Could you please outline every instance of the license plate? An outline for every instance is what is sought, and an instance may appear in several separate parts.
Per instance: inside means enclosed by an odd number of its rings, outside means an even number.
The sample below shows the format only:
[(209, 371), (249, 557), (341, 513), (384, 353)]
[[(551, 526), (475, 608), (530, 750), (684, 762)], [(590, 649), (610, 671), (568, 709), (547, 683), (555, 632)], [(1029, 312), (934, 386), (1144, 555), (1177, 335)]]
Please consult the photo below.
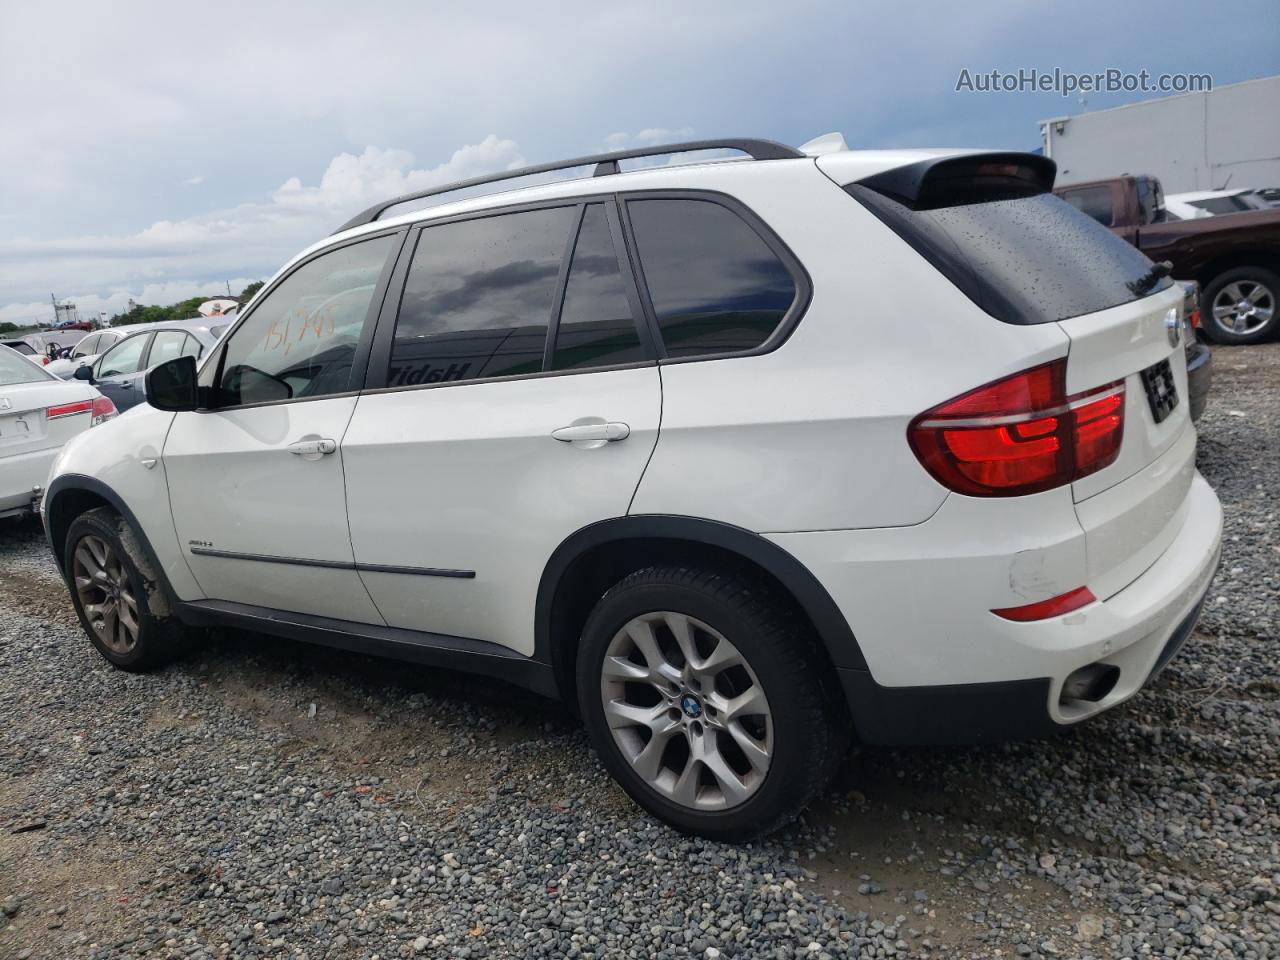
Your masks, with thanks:
[(1169, 416), (1178, 405), (1179, 399), (1170, 362), (1165, 359), (1141, 371), (1141, 375), (1154, 421), (1160, 423)]

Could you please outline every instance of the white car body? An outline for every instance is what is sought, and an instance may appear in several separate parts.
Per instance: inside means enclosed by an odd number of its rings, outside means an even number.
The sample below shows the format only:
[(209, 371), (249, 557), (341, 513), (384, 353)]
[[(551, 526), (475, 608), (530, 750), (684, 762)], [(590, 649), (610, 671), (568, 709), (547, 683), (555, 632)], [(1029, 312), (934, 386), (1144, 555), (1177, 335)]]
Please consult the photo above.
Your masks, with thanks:
[(103, 399), (93, 387), (81, 382), (66, 382), (48, 374), (41, 365), (7, 347), (0, 346), (0, 517), (24, 513), (34, 508), (45, 486), (53, 461), (65, 443), (106, 417), (103, 411), (94, 412), (93, 403)]
[(1188, 220), (1238, 212), (1272, 209), (1272, 205), (1250, 188), (1190, 192), (1168, 195), (1164, 199), (1166, 211), (1178, 220)]
[[(735, 554), (774, 575), (814, 623), (860, 739), (882, 743), (965, 740), (1045, 732), (1111, 708), (1142, 688), (1188, 634), (1217, 563), (1222, 517), (1216, 496), (1196, 471), (1176, 285), (1062, 321), (1019, 324), (994, 319), (842, 186), (966, 151), (838, 152), (820, 156), (650, 168), (469, 199), (357, 226), (314, 245), (281, 270), (221, 342), (224, 349), (272, 296), (274, 286), (314, 254), (361, 238), (528, 204), (643, 200), (649, 191), (698, 191), (697, 199), (726, 197), (772, 231), (812, 284), (789, 333), (745, 354), (503, 378), (368, 387), (312, 399), (173, 413), (147, 406), (70, 444), (55, 470), (46, 517), (59, 556), (72, 502), (110, 503), (136, 525), (190, 622), (232, 622), (406, 656), (474, 654), (468, 665), (571, 698), (555, 647), (577, 639), (556, 634), (557, 582), (589, 546), (634, 540), (636, 552), (670, 541)], [(1025, 496), (977, 496), (950, 490), (915, 453), (907, 435), (924, 413), (981, 386), (1045, 364), (1063, 364), (1069, 397), (1122, 385), (1123, 434), (1113, 460), (1096, 471)], [(1095, 599), (1065, 614), (1022, 623), (993, 613), (1045, 602), (1086, 586)], [(1166, 363), (1180, 401), (1160, 423), (1149, 407), (1141, 373)], [(1113, 686), (1094, 700), (1079, 696), (1070, 678), (1091, 667), (1118, 670)], [(551, 433), (570, 426), (601, 431), (597, 438), (560, 443)], [(217, 370), (221, 348), (204, 359), (202, 381)]]
[(122, 332), (98, 330), (87, 334), (72, 350), (71, 356), (51, 361), (46, 366), (47, 371), (60, 378), (67, 379), (71, 378), (80, 366), (91, 366), (98, 357), (123, 336)]

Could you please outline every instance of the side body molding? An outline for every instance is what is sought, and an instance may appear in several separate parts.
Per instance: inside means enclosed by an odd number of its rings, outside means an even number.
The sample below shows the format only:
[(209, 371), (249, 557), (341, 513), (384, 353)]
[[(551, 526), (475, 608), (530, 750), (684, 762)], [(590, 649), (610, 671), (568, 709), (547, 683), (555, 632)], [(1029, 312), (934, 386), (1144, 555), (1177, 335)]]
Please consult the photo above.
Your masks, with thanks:
[[(754, 532), (729, 524), (699, 518), (674, 515), (639, 514), (602, 521), (578, 530), (560, 544), (549, 559), (539, 583), (535, 613), (535, 659), (547, 663), (557, 663), (555, 617), (564, 579), (577, 563), (586, 561), (592, 552), (609, 545), (623, 547), (632, 542), (639, 557), (656, 541), (677, 542), (708, 548), (722, 554), (731, 554), (762, 569), (786, 589), (810, 619), (836, 668), (867, 670), (866, 663), (849, 624), (825, 588), (804, 565), (787, 551)], [(572, 688), (566, 691), (566, 699), (572, 700)]]

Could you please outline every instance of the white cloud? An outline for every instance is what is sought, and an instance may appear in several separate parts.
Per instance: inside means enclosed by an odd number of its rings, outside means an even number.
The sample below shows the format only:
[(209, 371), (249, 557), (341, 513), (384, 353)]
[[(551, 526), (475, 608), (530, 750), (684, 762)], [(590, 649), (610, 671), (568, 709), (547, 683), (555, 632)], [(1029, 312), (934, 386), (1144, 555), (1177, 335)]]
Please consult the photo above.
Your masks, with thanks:
[(646, 128), (636, 133), (620, 132), (611, 133), (605, 139), (606, 150), (613, 151), (653, 146), (668, 143), (692, 140), (694, 133), (693, 127), (686, 127), (676, 128)]
[(225, 291), (221, 277), (267, 277), (299, 250), (328, 234), (360, 210), (380, 200), (490, 172), (519, 167), (525, 162), (515, 142), (492, 134), (475, 144), (465, 145), (435, 167), (413, 167), (413, 154), (406, 150), (368, 146), (358, 155), (343, 152), (331, 160), (316, 185), (307, 185), (297, 175), (286, 180), (267, 199), (177, 220), (160, 220), (133, 234), (77, 237), (54, 240), (0, 239), (0, 260), (20, 268), (7, 270), (0, 277), (1, 321), (42, 315), (50, 311), (43, 291), (52, 290), (86, 305), (88, 311), (120, 309), (131, 296), (141, 303), (166, 303), (199, 293)]
[(182, 181), (182, 185), (203, 185), (205, 178), (203, 174), (193, 176)]

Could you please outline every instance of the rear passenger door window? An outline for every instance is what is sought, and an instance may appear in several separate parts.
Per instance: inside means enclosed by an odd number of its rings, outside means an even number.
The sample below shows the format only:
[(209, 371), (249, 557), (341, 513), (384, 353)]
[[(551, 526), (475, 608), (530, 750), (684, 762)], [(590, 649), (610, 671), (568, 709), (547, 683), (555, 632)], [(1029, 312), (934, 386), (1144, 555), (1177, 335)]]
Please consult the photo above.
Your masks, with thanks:
[(558, 325), (551, 369), (559, 370), (624, 364), (646, 359), (628, 293), (628, 283), (619, 262), (605, 206), (598, 202), (586, 206), (576, 240)]
[(727, 205), (705, 199), (663, 197), (649, 198), (635, 197), (625, 203), (631, 229), (653, 312), (669, 358), (683, 358), (748, 352), (763, 346), (781, 325), (797, 299), (798, 286), (792, 272), (762, 235)]
[(575, 205), (524, 211), (427, 226), (421, 230), (405, 282), (391, 348), (387, 386), (392, 387), (525, 375), (542, 371), (547, 336), (568, 243), (580, 211)]
[(155, 334), (147, 361), (148, 367), (153, 367), (161, 363), (183, 356), (198, 356), (199, 350), (199, 343), (183, 331), (160, 331)]

